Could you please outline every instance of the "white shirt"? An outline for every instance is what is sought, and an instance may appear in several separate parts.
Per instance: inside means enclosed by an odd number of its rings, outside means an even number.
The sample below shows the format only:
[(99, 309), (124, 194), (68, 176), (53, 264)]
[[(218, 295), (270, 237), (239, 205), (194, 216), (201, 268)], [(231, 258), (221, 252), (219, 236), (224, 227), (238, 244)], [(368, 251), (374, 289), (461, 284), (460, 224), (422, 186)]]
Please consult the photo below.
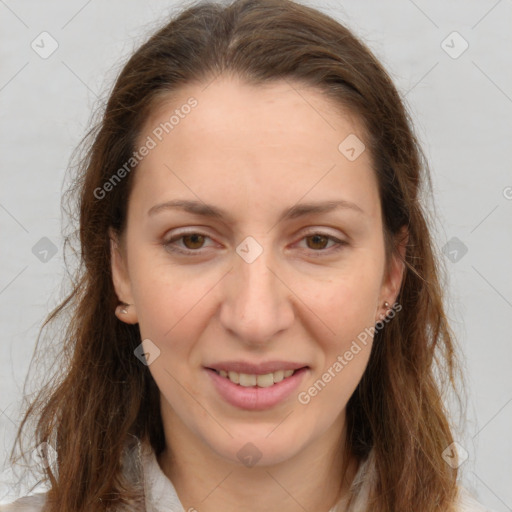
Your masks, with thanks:
[[(159, 465), (154, 452), (148, 445), (139, 444), (137, 450), (132, 450), (129, 456), (132, 460), (139, 461), (142, 468), (144, 486), (145, 506), (145, 512), (185, 512), (172, 483), (165, 475)], [(348, 512), (366, 512), (365, 503), (369, 488), (367, 474), (373, 459), (369, 458), (361, 464), (351, 486), (361, 486), (359, 497)], [(45, 493), (35, 495), (22, 498), (10, 504), (0, 506), (0, 512), (41, 512), (45, 501)], [(463, 487), (459, 487), (458, 512), (492, 512), (477, 502)], [(141, 506), (134, 505), (133, 507), (123, 508), (123, 512), (135, 511), (141, 512)], [(328, 512), (335, 512), (335, 506)]]

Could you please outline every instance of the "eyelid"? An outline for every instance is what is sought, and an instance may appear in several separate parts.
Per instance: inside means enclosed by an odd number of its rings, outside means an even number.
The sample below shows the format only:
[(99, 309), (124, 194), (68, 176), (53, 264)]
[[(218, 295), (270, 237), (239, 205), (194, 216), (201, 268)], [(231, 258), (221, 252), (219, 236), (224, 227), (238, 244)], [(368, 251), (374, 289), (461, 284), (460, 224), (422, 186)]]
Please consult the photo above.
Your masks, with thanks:
[(344, 241), (339, 238), (345, 235), (338, 235), (333, 234), (326, 230), (326, 228), (318, 227), (313, 227), (311, 228), (306, 228), (306, 231), (302, 232), (301, 234), (302, 238), (301, 239), (305, 237), (315, 235), (319, 235), (331, 238), (341, 242)]

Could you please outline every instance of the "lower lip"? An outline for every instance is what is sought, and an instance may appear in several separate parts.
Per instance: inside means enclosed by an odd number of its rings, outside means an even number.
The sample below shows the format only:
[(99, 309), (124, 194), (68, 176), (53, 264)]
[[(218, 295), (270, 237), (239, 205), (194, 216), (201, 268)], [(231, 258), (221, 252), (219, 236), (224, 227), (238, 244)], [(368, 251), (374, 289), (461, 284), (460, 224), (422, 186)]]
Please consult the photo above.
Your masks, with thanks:
[(227, 378), (221, 376), (211, 369), (206, 370), (219, 394), (230, 404), (241, 409), (257, 411), (268, 409), (280, 403), (290, 396), (297, 388), (300, 384), (308, 368), (306, 367), (296, 371), (292, 376), (284, 379), (280, 382), (268, 387), (256, 387), (258, 386), (247, 387), (241, 386), (232, 382)]

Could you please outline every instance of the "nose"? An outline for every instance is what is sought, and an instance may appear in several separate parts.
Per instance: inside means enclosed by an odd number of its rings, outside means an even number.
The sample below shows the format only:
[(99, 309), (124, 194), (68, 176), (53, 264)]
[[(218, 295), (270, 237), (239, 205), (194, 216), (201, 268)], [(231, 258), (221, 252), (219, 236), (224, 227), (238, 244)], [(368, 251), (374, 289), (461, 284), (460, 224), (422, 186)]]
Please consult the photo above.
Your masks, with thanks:
[(220, 321), (224, 328), (239, 340), (247, 345), (252, 347), (265, 346), (292, 325), (295, 317), (293, 309), (292, 293), (279, 269), (265, 249), (262, 254), (254, 261), (249, 263), (235, 253), (233, 267), (224, 281), (223, 299), (220, 310)]

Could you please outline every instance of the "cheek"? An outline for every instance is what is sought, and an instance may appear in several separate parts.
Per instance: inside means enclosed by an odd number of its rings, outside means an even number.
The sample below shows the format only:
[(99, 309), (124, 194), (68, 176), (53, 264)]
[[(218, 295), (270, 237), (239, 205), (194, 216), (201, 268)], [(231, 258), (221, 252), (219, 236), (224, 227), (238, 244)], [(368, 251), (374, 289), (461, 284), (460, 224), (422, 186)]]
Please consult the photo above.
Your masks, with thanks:
[(329, 328), (318, 328), (314, 337), (317, 345), (322, 351), (318, 353), (317, 364), (314, 373), (297, 396), (298, 403), (307, 407), (311, 407), (317, 412), (311, 415), (326, 425), (332, 423), (346, 405), (364, 374), (372, 350), (375, 320), (376, 286), (360, 279), (347, 278), (323, 288), (321, 298), (312, 295), (312, 300), (315, 306), (315, 313), (322, 317), (322, 323)]
[(195, 283), (184, 283), (169, 279), (160, 274), (160, 278), (140, 281), (141, 285), (134, 290), (134, 298), (137, 304), (137, 311), (140, 329), (143, 336), (157, 339), (166, 344), (179, 338), (179, 334), (185, 330), (191, 335), (193, 331), (199, 329), (201, 324), (201, 319), (198, 315), (202, 307), (201, 300), (207, 293), (207, 288), (204, 284), (200, 286)]
[(217, 273), (207, 272), (189, 273), (176, 266), (158, 263), (156, 258), (149, 262), (141, 255), (140, 259), (134, 257), (131, 263), (132, 291), (137, 307), (138, 321), (142, 339), (150, 338), (174, 366), (190, 363), (189, 354), (213, 315), (211, 300), (212, 292), (219, 280)]
[[(332, 295), (332, 300), (324, 302), (323, 316), (325, 323), (329, 326), (330, 334), (316, 337), (317, 341), (322, 347), (324, 359), (318, 372), (330, 372), (330, 375), (336, 374), (338, 383), (342, 380), (346, 383), (359, 380), (363, 373), (370, 353), (373, 339), (373, 328), (375, 324), (374, 311), (375, 296), (371, 288), (364, 290), (367, 300), (363, 300), (361, 287), (359, 284), (353, 288), (345, 286), (342, 291), (338, 288)], [(325, 380), (329, 382), (329, 375), (325, 375)]]
[(371, 341), (365, 345), (358, 343), (358, 347), (353, 346), (348, 351), (351, 355), (350, 360), (346, 359), (347, 351), (339, 352), (327, 363), (322, 372), (315, 376), (299, 393), (297, 397), (298, 402), (307, 414), (308, 418), (319, 425), (320, 429), (332, 424), (345, 408), (350, 398), (356, 389), (366, 368), (371, 350)]
[(362, 330), (375, 324), (375, 316), (382, 276), (382, 262), (368, 254), (367, 258), (360, 257), (356, 261), (337, 272), (333, 272), (333, 277), (322, 282), (311, 280), (303, 281), (301, 296), (307, 298), (306, 304), (316, 314), (320, 317), (331, 336), (326, 337), (329, 343), (337, 345), (345, 343), (348, 338), (355, 336)]

